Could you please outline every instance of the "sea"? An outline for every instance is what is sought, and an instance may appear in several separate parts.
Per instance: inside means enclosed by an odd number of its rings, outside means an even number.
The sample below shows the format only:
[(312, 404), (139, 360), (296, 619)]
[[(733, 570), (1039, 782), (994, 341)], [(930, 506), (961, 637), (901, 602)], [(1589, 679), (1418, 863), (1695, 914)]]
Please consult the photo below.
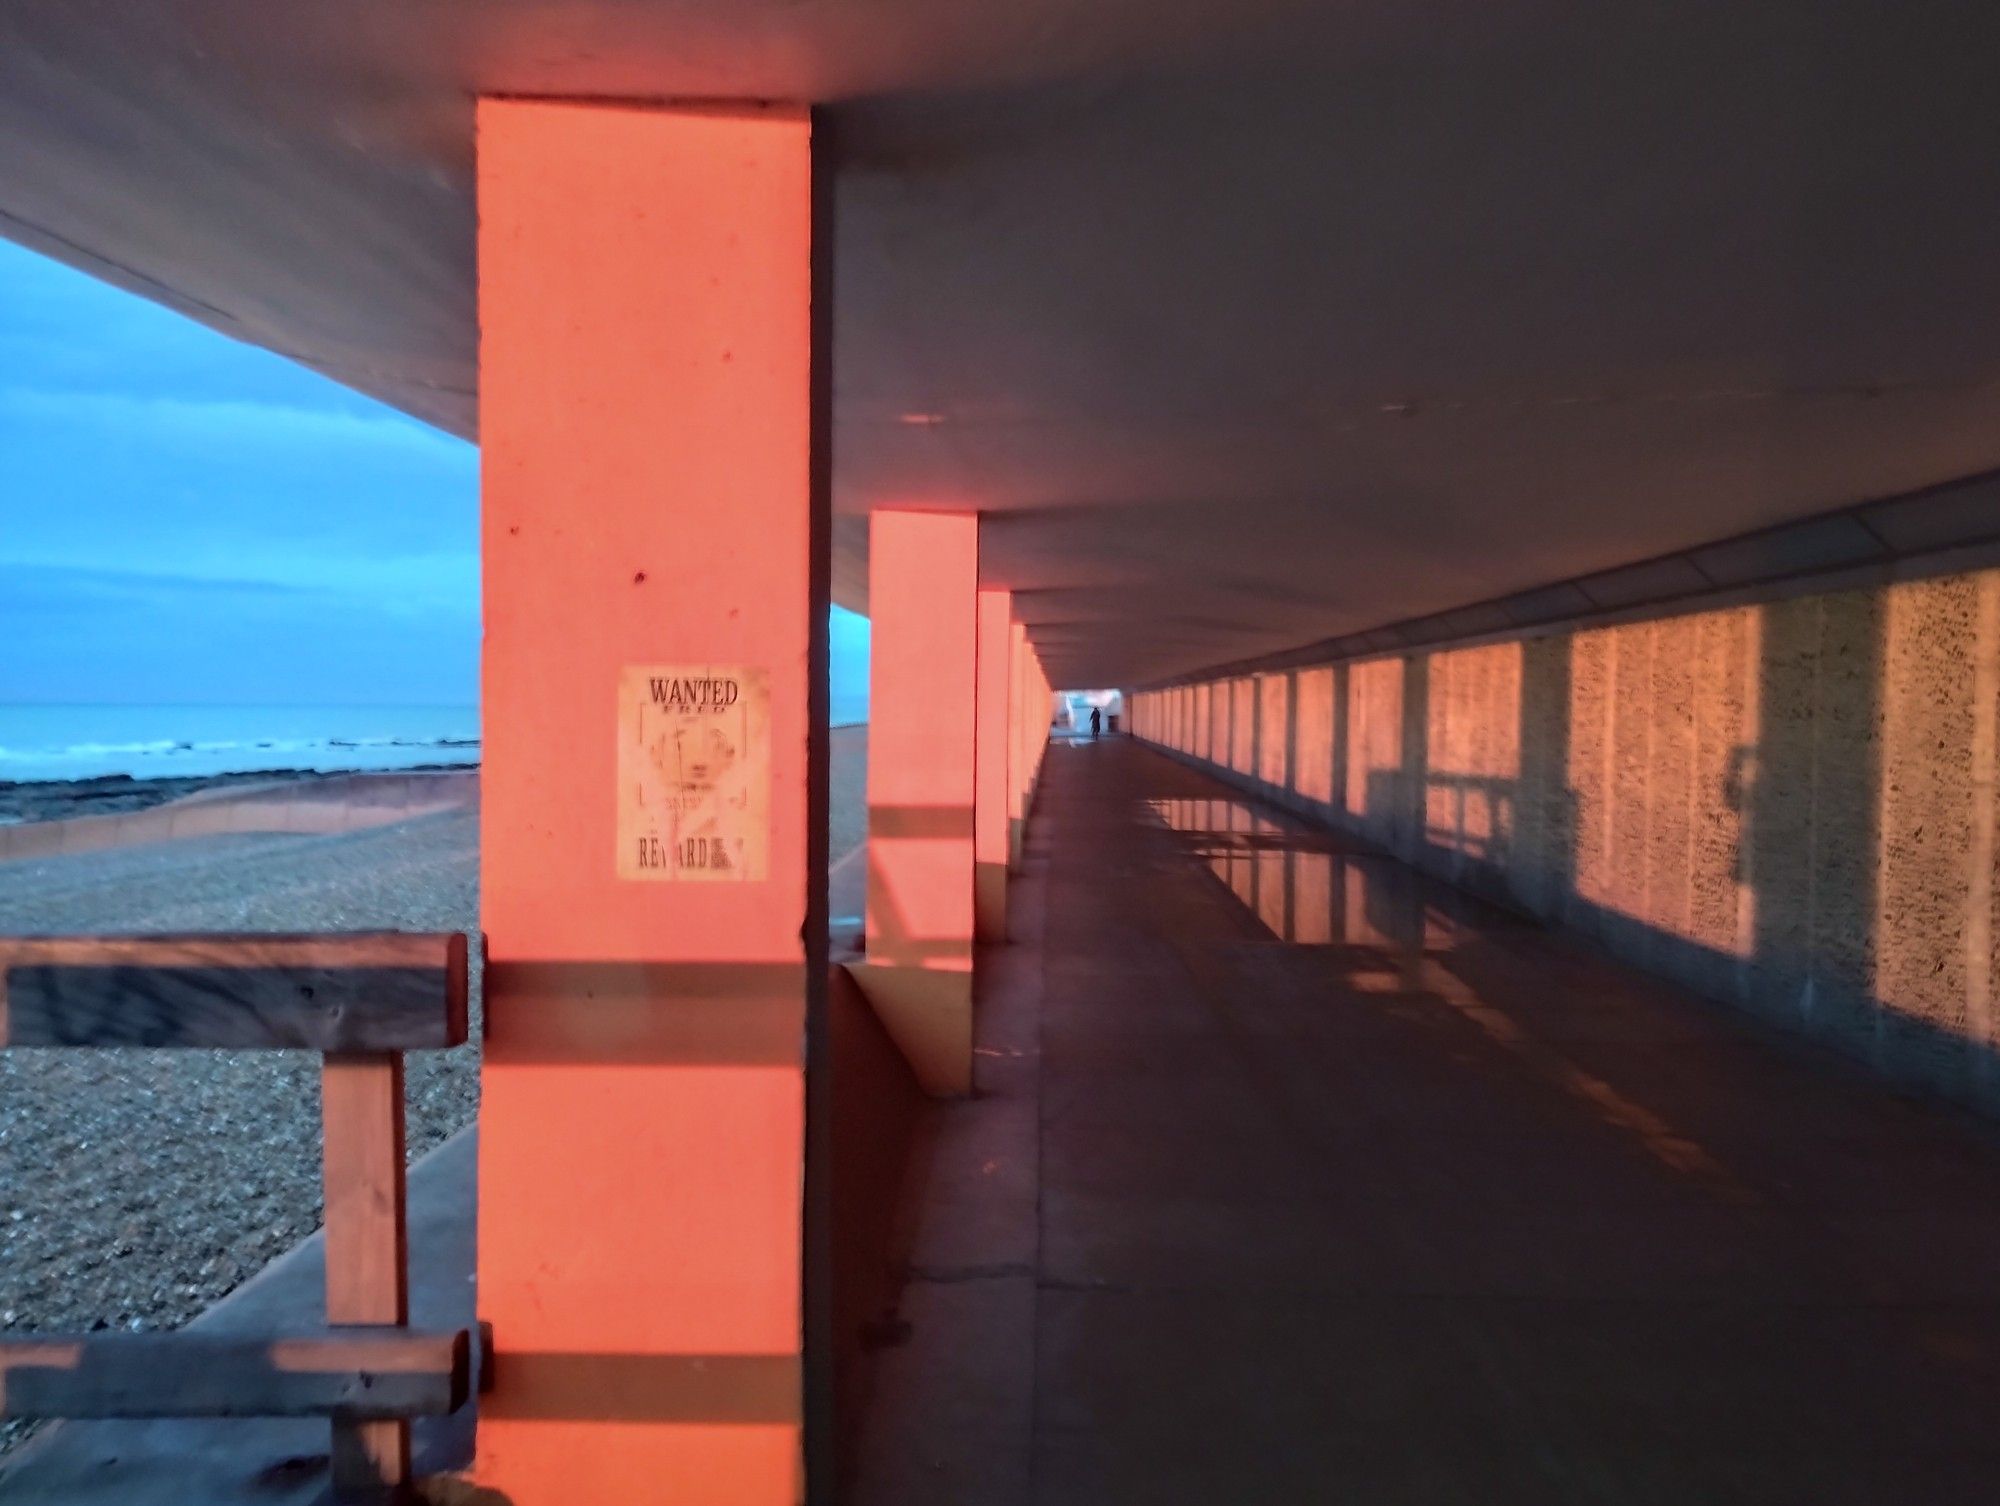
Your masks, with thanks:
[[(477, 705), (322, 706), (0, 703), (0, 783), (73, 780), (122, 775), (141, 779), (287, 770), (348, 771), (477, 764), (480, 760), (480, 717)], [(867, 720), (867, 688), (834, 687), (833, 726), (864, 725)]]
[(140, 779), (286, 770), (343, 771), (476, 764), (480, 757), (480, 719), (478, 706), (330, 706), (86, 704), (0, 704), (0, 781), (74, 780), (121, 774)]

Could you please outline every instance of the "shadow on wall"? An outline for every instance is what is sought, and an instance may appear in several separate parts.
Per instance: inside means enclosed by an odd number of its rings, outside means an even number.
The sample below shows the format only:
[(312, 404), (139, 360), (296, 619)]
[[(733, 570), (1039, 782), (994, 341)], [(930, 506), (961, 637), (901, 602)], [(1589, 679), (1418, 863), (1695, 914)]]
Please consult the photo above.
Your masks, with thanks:
[[(1304, 674), (1328, 675), (1331, 708), (1305, 707), (1287, 723), (1292, 765), (1278, 794), (1469, 890), (1586, 934), (1631, 963), (1837, 1043), (1893, 1076), (2000, 1109), (2000, 1071), (1990, 999), (1995, 963), (1995, 735), (2000, 716), (2000, 573), (1987, 572), (1312, 671), (1289, 677), (1289, 703), (1314, 700)], [(1300, 799), (1301, 726), (1333, 723), (1332, 801)]]

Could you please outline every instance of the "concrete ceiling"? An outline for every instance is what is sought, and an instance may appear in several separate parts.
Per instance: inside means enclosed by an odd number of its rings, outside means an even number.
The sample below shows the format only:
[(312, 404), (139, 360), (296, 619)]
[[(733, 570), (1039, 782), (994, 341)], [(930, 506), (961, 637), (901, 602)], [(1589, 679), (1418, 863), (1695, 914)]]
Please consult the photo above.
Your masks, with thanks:
[(837, 173), (836, 484), (839, 595), (863, 603), (866, 509), (886, 504), (986, 511), (985, 577), (1014, 588), (1059, 683), (1128, 685), (1497, 595), (2000, 465), (1999, 6), (1939, 0), (792, 0), (11, 0), (0, 8), (0, 231), (464, 434), (476, 432), (471, 100), (476, 93), (807, 99), (829, 105)]

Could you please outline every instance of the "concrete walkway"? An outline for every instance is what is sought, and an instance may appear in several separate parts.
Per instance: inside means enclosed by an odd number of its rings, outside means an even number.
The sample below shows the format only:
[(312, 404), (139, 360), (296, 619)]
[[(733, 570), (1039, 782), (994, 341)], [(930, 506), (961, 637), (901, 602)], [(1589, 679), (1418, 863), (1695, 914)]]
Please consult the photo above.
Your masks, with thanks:
[[(328, 1506), (334, 1499), (328, 1468), (329, 1424), (313, 1419), (204, 1419), (192, 1420), (71, 1422), (52, 1425), (0, 1466), (0, 1500), (11, 1506)], [(468, 1128), (437, 1147), (412, 1168), (407, 1182), (412, 1325), (437, 1331), (473, 1326), (477, 1138)], [(207, 1332), (264, 1335), (312, 1329), (325, 1323), (324, 1235), (314, 1234), (188, 1325)], [(411, 1427), (415, 1466), (422, 1476), (463, 1468), (471, 1458), (476, 1403), (450, 1417), (419, 1419)]]
[[(983, 958), (977, 1098), (939, 1109), (913, 1186), (908, 1277), (896, 1312), (882, 1321), (846, 1506), (1248, 1506), (1616, 1503), (1620, 1506), (1952, 1506), (1993, 1501), (2000, 1473), (2000, 1155), (1988, 1125), (1894, 1094), (1843, 1060), (1702, 1003), (1244, 800), (1213, 780), (1128, 741), (1053, 747), (1013, 906), (1013, 942)], [(310, 1423), (71, 1424), (24, 1451), (0, 1477), (5, 1502), (323, 1502), (325, 1425)], [(415, 1318), (441, 1327), (471, 1320), (470, 1135), (435, 1152), (411, 1179)], [(322, 1280), (316, 1239), (222, 1304), (204, 1323), (257, 1330), (311, 1319)], [(469, 1415), (421, 1431), (426, 1469), (463, 1462)]]
[(1415, 878), (1407, 869), (1249, 803), (1208, 777), (1125, 741), (1052, 748), (1015, 911), (1018, 940), (982, 1002), (981, 1097), (949, 1109), (920, 1199), (902, 1343), (884, 1352), (852, 1502), (1034, 1502), (1049, 1506), (1456, 1503), (1810, 1503), (1991, 1502), (2000, 1485), (2000, 1160), (1988, 1128), (1944, 1107), (1903, 1099), (1846, 1063)]

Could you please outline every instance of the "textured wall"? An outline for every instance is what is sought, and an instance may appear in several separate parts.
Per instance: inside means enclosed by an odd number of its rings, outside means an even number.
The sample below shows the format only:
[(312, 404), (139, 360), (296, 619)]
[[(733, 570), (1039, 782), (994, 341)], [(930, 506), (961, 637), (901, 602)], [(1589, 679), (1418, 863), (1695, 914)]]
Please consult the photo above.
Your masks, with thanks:
[(1257, 736), (1257, 773), (1259, 782), (1277, 790), (1288, 790), (1290, 694), (1291, 675), (1266, 674), (1255, 677), (1258, 725)]
[(1467, 860), (1501, 864), (1506, 863), (1517, 825), (1515, 807), (1520, 791), (1520, 740), (1521, 644), (1505, 644), (1434, 655), (1429, 666), (1429, 692), (1423, 707), (1427, 769), (1420, 788), (1412, 792), (1412, 809), (1421, 811), (1423, 839), (1451, 855), (1450, 870), (1459, 873)]
[(1244, 676), (1229, 683), (1230, 730), (1228, 766), (1233, 772), (1255, 776), (1256, 703), (1254, 679)]
[(1405, 822), (1402, 818), (1404, 660), (1379, 660), (1352, 664), (1347, 673), (1347, 756), (1343, 803), (1339, 814), (1370, 837), (1395, 851), (1404, 851)]
[(1329, 667), (1299, 671), (1295, 677), (1294, 750), (1295, 775), (1289, 787), (1300, 801), (1319, 807), (1331, 807), (1334, 789), (1335, 671)]
[[(2000, 752), (2000, 572), (1982, 572), (1474, 647), (1314, 668), (1264, 678), (1258, 772), (1272, 778), (1274, 727), (1286, 739), (1282, 792), (1291, 805), (1323, 814), (1440, 875), (1587, 934), (1634, 963), (1835, 1041), (1888, 1071), (2000, 1107), (1992, 984), (2000, 966), (1995, 781)], [(1238, 728), (1231, 762), (1249, 767)]]

